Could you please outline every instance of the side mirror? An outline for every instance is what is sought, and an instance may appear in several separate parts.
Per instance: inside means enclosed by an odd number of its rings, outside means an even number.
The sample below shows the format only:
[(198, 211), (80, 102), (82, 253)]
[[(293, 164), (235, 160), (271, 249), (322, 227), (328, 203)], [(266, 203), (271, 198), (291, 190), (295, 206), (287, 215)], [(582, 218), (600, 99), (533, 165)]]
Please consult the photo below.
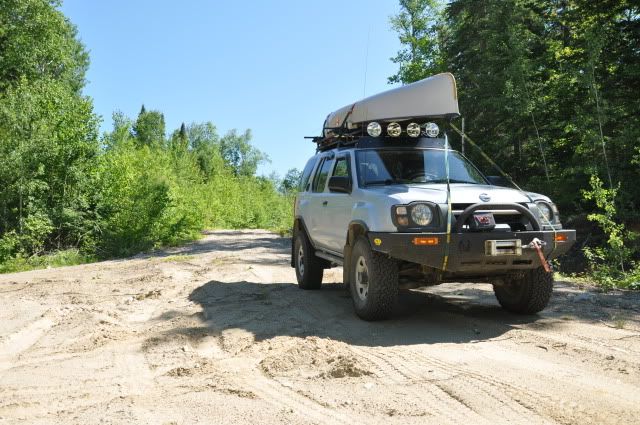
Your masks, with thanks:
[(330, 192), (351, 193), (351, 181), (349, 177), (345, 176), (332, 176), (329, 180), (328, 185)]
[(491, 185), (503, 187), (510, 187), (508, 180), (501, 176), (487, 176), (487, 179)]

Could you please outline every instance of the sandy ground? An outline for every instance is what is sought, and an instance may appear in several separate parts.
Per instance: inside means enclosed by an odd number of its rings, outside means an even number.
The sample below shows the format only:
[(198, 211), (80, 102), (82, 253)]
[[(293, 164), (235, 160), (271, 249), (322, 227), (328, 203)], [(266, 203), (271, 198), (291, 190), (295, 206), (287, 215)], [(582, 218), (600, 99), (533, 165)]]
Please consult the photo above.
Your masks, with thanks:
[(550, 307), (540, 315), (522, 318), (500, 310), (488, 285), (453, 284), (402, 293), (394, 320), (369, 324), (356, 318), (341, 281), (341, 268), (326, 272), (322, 291), (302, 291), (296, 288), (294, 271), (289, 267), (288, 240), (263, 231), (214, 231), (197, 243), (149, 256), (80, 266), (0, 276), (0, 423), (74, 424), (133, 423), (166, 424), (326, 424), (353, 424), (640, 423), (640, 315), (638, 294), (595, 294), (559, 282)]

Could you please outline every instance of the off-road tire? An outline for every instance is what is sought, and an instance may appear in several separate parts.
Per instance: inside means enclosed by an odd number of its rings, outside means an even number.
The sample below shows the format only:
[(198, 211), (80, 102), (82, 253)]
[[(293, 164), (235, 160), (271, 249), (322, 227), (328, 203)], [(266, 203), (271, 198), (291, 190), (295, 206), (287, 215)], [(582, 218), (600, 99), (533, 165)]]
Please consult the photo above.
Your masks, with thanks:
[(546, 272), (543, 267), (526, 271), (521, 278), (507, 280), (501, 285), (494, 285), (494, 292), (498, 301), (503, 308), (511, 312), (521, 314), (534, 314), (540, 312), (547, 306), (553, 291), (553, 273)]
[(324, 268), (324, 262), (314, 254), (314, 250), (305, 232), (303, 231), (298, 231), (294, 243), (294, 262), (298, 284), (299, 288), (307, 290), (316, 290), (321, 288)]
[[(389, 258), (385, 255), (372, 250), (367, 239), (361, 237), (357, 239), (351, 253), (350, 266), (350, 283), (349, 288), (355, 311), (360, 318), (369, 321), (388, 319), (392, 312), (398, 297), (398, 264), (396, 260)], [(358, 293), (359, 281), (357, 275), (358, 265), (361, 257), (366, 265), (367, 292), (364, 300)], [(362, 280), (363, 272), (360, 277)]]

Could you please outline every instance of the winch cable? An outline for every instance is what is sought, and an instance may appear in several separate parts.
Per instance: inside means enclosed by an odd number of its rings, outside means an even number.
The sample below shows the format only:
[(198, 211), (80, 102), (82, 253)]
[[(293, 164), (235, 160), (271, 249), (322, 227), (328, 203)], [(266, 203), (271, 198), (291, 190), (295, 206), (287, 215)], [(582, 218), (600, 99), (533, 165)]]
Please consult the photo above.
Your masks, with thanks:
[(445, 132), (445, 146), (444, 153), (445, 167), (445, 171), (447, 194), (447, 223), (446, 238), (445, 251), (443, 259), (442, 271), (445, 272), (448, 264), (451, 235), (452, 215), (452, 205), (451, 196), (450, 181), (449, 158), (449, 148), (448, 137)]
[[(483, 158), (487, 161), (522, 194), (532, 203), (535, 203), (533, 199), (520, 187), (516, 184), (514, 180), (487, 155), (478, 144), (473, 141), (467, 134), (461, 132), (454, 124), (450, 122), (450, 126), (462, 137), (468, 141), (473, 147), (477, 149)], [(545, 259), (548, 263), (548, 259), (557, 248), (557, 230), (545, 216), (539, 214), (539, 215), (553, 231), (553, 248), (549, 253)], [(537, 250), (540, 249), (539, 245), (534, 243), (533, 248)], [(543, 263), (545, 270), (549, 267)]]

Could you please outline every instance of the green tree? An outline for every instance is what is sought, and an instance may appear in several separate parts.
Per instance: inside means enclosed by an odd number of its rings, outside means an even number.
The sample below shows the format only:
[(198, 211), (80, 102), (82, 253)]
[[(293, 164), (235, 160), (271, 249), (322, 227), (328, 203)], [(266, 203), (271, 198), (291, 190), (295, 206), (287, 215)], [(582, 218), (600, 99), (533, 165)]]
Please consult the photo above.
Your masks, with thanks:
[(88, 62), (88, 55), (76, 37), (76, 30), (56, 8), (60, 3), (40, 0), (8, 1), (0, 7), (0, 115), (0, 178), (3, 184), (0, 194), (0, 243), (4, 256), (21, 255), (27, 256), (49, 249), (84, 244), (95, 222), (91, 206), (93, 172), (98, 151), (97, 132), (97, 117), (93, 114), (91, 100), (80, 95)]
[(292, 193), (296, 190), (300, 182), (301, 176), (302, 174), (300, 170), (296, 168), (289, 169), (280, 183), (279, 190), (283, 193), (287, 194)]
[(204, 123), (191, 123), (186, 129), (188, 144), (195, 157), (198, 164), (206, 180), (210, 180), (214, 176), (221, 173), (225, 166), (220, 147), (220, 139), (214, 124), (210, 122)]
[(442, 31), (440, 15), (441, 11), (440, 0), (400, 0), (401, 10), (399, 14), (391, 18), (391, 26), (398, 33), (399, 39), (403, 47), (391, 60), (399, 66), (399, 71), (388, 79), (391, 84), (400, 82), (404, 84), (411, 83), (442, 71), (443, 66), (440, 48)]
[(77, 30), (58, 9), (60, 0), (0, 0), (0, 93), (24, 81), (49, 80), (63, 83), (78, 95), (85, 84), (85, 74), (89, 64), (89, 57), (85, 49), (77, 39)]
[(132, 128), (134, 137), (135, 137), (139, 145), (148, 146), (165, 146), (165, 122), (164, 115), (158, 111), (146, 111), (145, 105), (142, 105), (141, 110), (135, 123)]
[(268, 157), (262, 152), (254, 147), (250, 144), (251, 136), (251, 131), (247, 130), (242, 134), (238, 134), (234, 129), (221, 138), (220, 143), (220, 150), (222, 157), (227, 165), (232, 169), (235, 175), (242, 176), (250, 176), (255, 175), (258, 166), (261, 162), (268, 161)]

